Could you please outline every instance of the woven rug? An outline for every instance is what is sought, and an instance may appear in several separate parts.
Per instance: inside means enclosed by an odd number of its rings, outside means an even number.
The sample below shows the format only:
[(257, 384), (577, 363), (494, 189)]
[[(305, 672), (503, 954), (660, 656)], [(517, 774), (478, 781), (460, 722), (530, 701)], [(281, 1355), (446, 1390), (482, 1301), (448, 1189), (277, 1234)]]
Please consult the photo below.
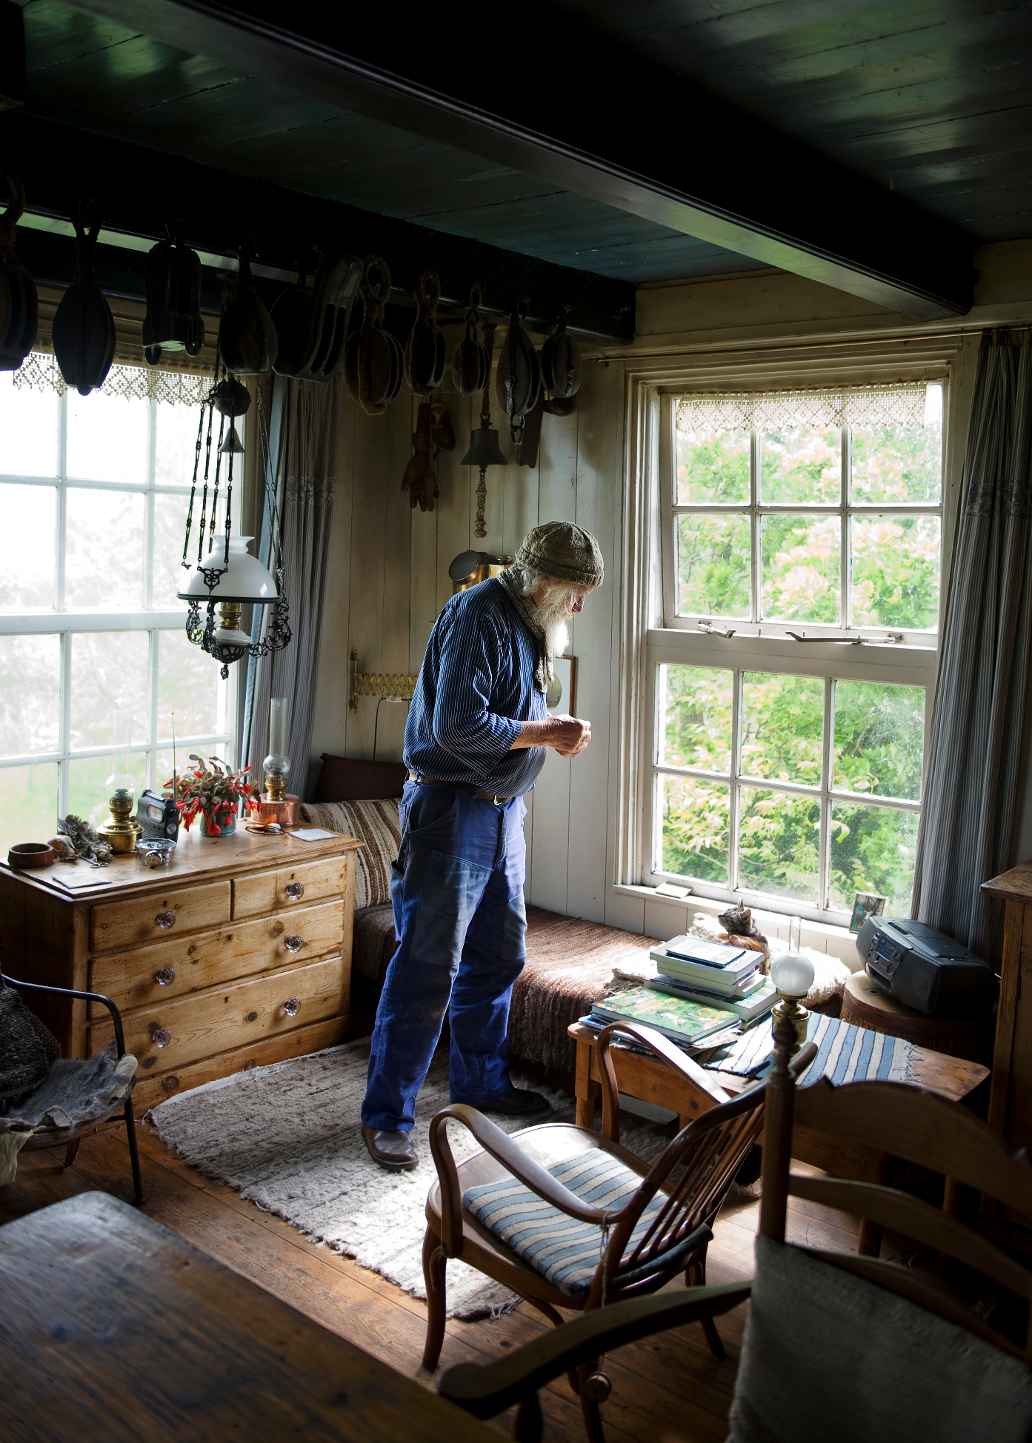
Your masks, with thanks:
[[(428, 1120), (449, 1101), (446, 1068), (436, 1061), (420, 1095), (414, 1136), (420, 1159), (418, 1169), (394, 1174), (372, 1163), (360, 1133), (360, 1108), (366, 1081), (369, 1041), (363, 1040), (222, 1079), (167, 1100), (147, 1115), (164, 1144), (206, 1175), (230, 1186), (259, 1207), (284, 1219), (307, 1236), (359, 1262), (417, 1297), (425, 1297), (421, 1264), (425, 1201), (436, 1176), (428, 1144)], [(460, 1262), (448, 1264), (449, 1315), (470, 1319), (504, 1311), (517, 1303), (512, 1294)], [(642, 1123), (623, 1127), (620, 1142), (645, 1158), (657, 1155), (667, 1139), (657, 1127)], [(454, 1123), (448, 1130), (458, 1162), (478, 1150), (469, 1133)], [(573, 1121), (574, 1100), (551, 1091), (555, 1121)], [(494, 1118), (508, 1132), (517, 1131), (526, 1121)]]

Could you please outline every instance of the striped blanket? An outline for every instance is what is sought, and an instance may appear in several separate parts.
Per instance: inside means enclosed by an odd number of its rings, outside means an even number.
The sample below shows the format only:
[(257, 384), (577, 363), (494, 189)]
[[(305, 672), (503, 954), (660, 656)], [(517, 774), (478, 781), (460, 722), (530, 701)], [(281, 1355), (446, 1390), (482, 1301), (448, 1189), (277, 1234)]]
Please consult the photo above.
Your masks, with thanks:
[[(810, 1014), (807, 1039), (817, 1044), (818, 1054), (798, 1083), (803, 1087), (826, 1076), (835, 1084), (867, 1080), (910, 1081), (913, 1045), (906, 1040), (871, 1031), (829, 1016)], [(705, 1057), (704, 1066), (742, 1076), (761, 1076), (769, 1067), (773, 1044), (771, 1022), (767, 1021), (747, 1030), (727, 1051)]]

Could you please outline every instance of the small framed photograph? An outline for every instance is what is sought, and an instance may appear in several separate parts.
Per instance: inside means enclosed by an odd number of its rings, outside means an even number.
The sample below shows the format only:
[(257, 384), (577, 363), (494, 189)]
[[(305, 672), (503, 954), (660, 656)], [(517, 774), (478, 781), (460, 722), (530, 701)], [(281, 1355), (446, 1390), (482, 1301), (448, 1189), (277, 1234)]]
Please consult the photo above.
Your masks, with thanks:
[(856, 892), (849, 928), (851, 932), (858, 932), (866, 919), (871, 916), (877, 916), (883, 914), (887, 899), (881, 895)]
[(576, 658), (572, 656), (562, 656), (553, 658), (553, 676), (546, 699), (549, 712), (576, 716)]

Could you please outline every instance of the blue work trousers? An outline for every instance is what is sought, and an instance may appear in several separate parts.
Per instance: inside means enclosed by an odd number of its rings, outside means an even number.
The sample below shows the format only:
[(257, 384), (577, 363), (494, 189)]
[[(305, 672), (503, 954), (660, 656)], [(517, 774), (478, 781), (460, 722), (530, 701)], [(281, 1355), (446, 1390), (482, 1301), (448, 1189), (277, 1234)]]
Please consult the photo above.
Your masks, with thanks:
[(389, 965), (376, 1016), (362, 1121), (370, 1129), (408, 1132), (413, 1127), (416, 1098), (430, 1064), (447, 1012), (450, 1029), (449, 1081), (451, 1099), (478, 1103), (509, 1087), (506, 1040), (511, 989), (525, 961), (525, 805), (520, 797), (499, 805), (453, 787), (408, 782), (401, 803), (402, 838), (391, 885), (397, 946)]

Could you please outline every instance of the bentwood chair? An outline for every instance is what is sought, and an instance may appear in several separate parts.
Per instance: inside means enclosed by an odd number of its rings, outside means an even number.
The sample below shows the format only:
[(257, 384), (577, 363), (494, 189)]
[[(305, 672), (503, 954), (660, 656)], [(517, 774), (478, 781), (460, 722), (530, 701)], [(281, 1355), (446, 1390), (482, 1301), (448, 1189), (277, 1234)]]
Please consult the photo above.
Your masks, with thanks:
[[(764, 1088), (761, 1082), (732, 1100), (688, 1056), (654, 1029), (619, 1021), (602, 1030), (598, 1043), (602, 1090), (602, 1136), (572, 1124), (543, 1124), (508, 1135), (472, 1107), (454, 1104), (437, 1113), (430, 1124), (430, 1142), (439, 1178), (427, 1201), (423, 1261), (428, 1301), (428, 1323), (423, 1364), (432, 1371), (437, 1365), (445, 1333), (447, 1262), (458, 1258), (525, 1298), (557, 1325), (563, 1324), (559, 1308), (589, 1312), (616, 1301), (654, 1292), (682, 1273), (689, 1284), (704, 1285), (712, 1223), (762, 1126)], [(620, 1145), (618, 1086), (610, 1043), (621, 1038), (650, 1051), (695, 1084), (709, 1109), (681, 1130), (651, 1166)], [(609, 1386), (588, 1361), (580, 1363), (572, 1380), (579, 1391), (589, 1438), (601, 1437), (599, 1405)], [(484, 1150), (457, 1166), (448, 1139), (448, 1123), (461, 1123)], [(712, 1352), (721, 1359), (725, 1352), (711, 1314), (699, 1317)], [(815, 1052), (811, 1044), (793, 1062), (794, 1072), (808, 1065)]]
[[(111, 999), (99, 993), (19, 980), (0, 970), (0, 984), (24, 993), (54, 995), (105, 1008), (111, 1017), (114, 1031), (116, 1077), (106, 1076), (103, 1090), (91, 1096), (74, 1074), (93, 1067), (98, 1059), (80, 1061), (57, 1059), (49, 1075), (29, 1096), (20, 1101), (17, 1111), (49, 1114), (53, 1108), (60, 1113), (71, 1094), (86, 1115), (86, 1120), (75, 1126), (62, 1126), (57, 1122), (41, 1124), (34, 1128), (26, 1146), (29, 1150), (65, 1147), (64, 1166), (69, 1168), (74, 1162), (82, 1138), (106, 1122), (119, 1119), (125, 1124), (131, 1171), (134, 1203), (143, 1203), (143, 1190), (131, 1087), (135, 1072), (135, 1058), (126, 1052), (123, 1023), (119, 1009)], [(110, 1093), (118, 1093), (112, 1101)]]
[[(751, 1297), (731, 1412), (729, 1443), (792, 1443), (831, 1436), (839, 1443), (910, 1443), (924, 1436), (938, 1443), (1026, 1443), (1032, 1435), (1032, 1276), (1028, 1247), (1014, 1251), (1015, 1223), (1032, 1219), (1032, 1165), (1025, 1150), (1013, 1154), (1001, 1138), (963, 1106), (906, 1084), (873, 1081), (834, 1087), (826, 1078), (802, 1090), (795, 1087), (794, 1028), (776, 1031), (775, 1064), (766, 1089), (760, 1227), (753, 1284), (670, 1290), (656, 1297), (626, 1299), (573, 1320), (492, 1364), (453, 1366), (440, 1380), (438, 1391), (480, 1418), (490, 1418), (518, 1403), (516, 1438), (535, 1443), (543, 1437), (538, 1390), (563, 1373), (628, 1343), (722, 1313)], [(940, 1180), (941, 1206), (881, 1184), (791, 1172), (791, 1146), (794, 1125), (816, 1128), (876, 1151), (907, 1159)], [(811, 1248), (785, 1240), (790, 1196), (847, 1211), (917, 1247), (907, 1266), (875, 1256)]]

